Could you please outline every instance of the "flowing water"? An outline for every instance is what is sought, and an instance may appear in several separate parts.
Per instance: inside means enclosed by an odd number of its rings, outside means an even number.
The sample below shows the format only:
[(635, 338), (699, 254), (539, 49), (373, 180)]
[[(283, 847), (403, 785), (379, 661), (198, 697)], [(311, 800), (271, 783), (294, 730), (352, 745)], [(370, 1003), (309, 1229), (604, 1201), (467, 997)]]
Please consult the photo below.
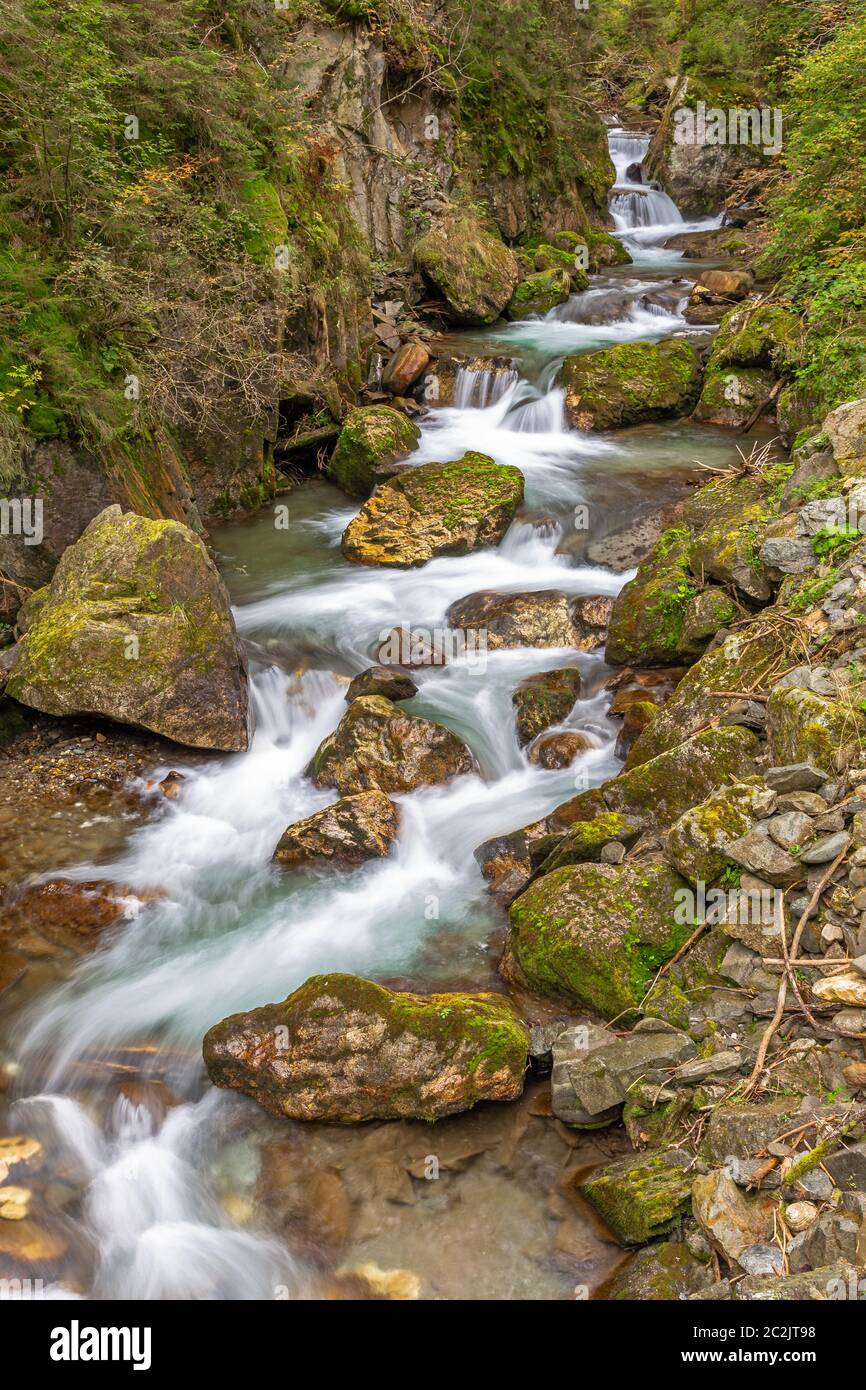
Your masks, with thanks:
[[(326, 482), (306, 484), (288, 497), (289, 528), (276, 527), (272, 511), (219, 530), (214, 537), (251, 657), (255, 734), (248, 754), (208, 760), (178, 753), (171, 766), (186, 776), (181, 797), (160, 807), (109, 866), (85, 863), (66, 877), (103, 878), (162, 894), (18, 1021), (11, 1126), (43, 1140), (53, 1181), (51, 1217), (68, 1249), (44, 1270), (53, 1297), (300, 1298), (319, 1288), (337, 1263), (408, 1269), (418, 1275), (422, 1297), (569, 1298), (577, 1281), (594, 1288), (622, 1257), (566, 1192), (576, 1171), (616, 1150), (617, 1136), (583, 1139), (546, 1119), (542, 1085), (514, 1106), (491, 1106), (437, 1125), (367, 1126), (355, 1131), (274, 1121), (247, 1099), (207, 1088), (200, 1061), (201, 1035), (226, 1014), (284, 997), (313, 972), (344, 969), (413, 988), (494, 988), (503, 916), (491, 903), (472, 852), (482, 841), (538, 819), (576, 792), (615, 773), (615, 726), (608, 716), (601, 654), (526, 649), (460, 659), (418, 673), (418, 694), (406, 707), (451, 726), (475, 751), (481, 772), (400, 798), (401, 837), (393, 855), (341, 876), (280, 874), (269, 860), (283, 828), (335, 799), (303, 776), (310, 757), (344, 712), (346, 679), (369, 665), (389, 628), (443, 628), (448, 605), (478, 589), (615, 595), (626, 578), (585, 562), (586, 524), (598, 536), (670, 495), (704, 462), (728, 458), (734, 443), (719, 431), (674, 424), (597, 437), (567, 430), (557, 375), (563, 356), (612, 343), (683, 333), (687, 267), (659, 244), (684, 222), (666, 194), (626, 181), (626, 168), (645, 153), (647, 138), (614, 129), (609, 141), (618, 172), (611, 213), (636, 263), (601, 278), (547, 316), (456, 338), (461, 348), (514, 363), (508, 370), (463, 371), (451, 405), (428, 412), (413, 463), (452, 459), (473, 448), (522, 468), (527, 504), (499, 548), (406, 571), (363, 570), (341, 559), (339, 536), (356, 509)], [(516, 741), (510, 693), (529, 674), (566, 665), (581, 668), (583, 695), (561, 727), (583, 731), (592, 746), (571, 768), (551, 772), (532, 765)], [(442, 1162), (439, 1181), (424, 1181), (424, 1161), (432, 1153)]]

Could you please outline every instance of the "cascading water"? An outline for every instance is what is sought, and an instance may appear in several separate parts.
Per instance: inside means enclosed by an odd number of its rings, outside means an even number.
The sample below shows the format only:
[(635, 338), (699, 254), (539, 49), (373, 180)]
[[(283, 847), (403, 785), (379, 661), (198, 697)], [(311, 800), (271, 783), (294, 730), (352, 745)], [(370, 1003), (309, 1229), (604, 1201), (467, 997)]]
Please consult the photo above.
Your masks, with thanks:
[[(526, 479), (527, 512), (498, 549), (433, 561), (415, 571), (362, 569), (342, 561), (338, 537), (355, 510), (327, 484), (315, 483), (293, 495), (291, 531), (276, 530), (268, 514), (216, 536), (241, 631), (250, 643), (256, 731), (247, 755), (172, 763), (185, 777), (181, 798), (164, 804), (109, 868), (87, 863), (66, 876), (109, 879), (158, 896), (24, 1019), (17, 1081), (16, 1123), (44, 1140), (49, 1161), (77, 1174), (84, 1197), (64, 1227), (87, 1253), (70, 1284), (57, 1279), (53, 1295), (135, 1298), (271, 1297), (302, 1292), (310, 1275), (305, 1262), (274, 1234), (257, 1202), (260, 1162), (253, 1134), (290, 1134), (295, 1161), (346, 1169), (345, 1147), (364, 1140), (269, 1121), (253, 1103), (204, 1088), (199, 1049), (203, 1032), (224, 1015), (283, 997), (312, 973), (334, 969), (407, 980), (417, 988), (496, 987), (495, 960), (487, 939), (499, 924), (472, 852), (479, 843), (541, 818), (584, 786), (597, 784), (617, 768), (600, 654), (551, 649), (490, 652), (484, 662), (466, 658), (417, 672), (418, 694), (406, 707), (450, 725), (476, 753), (481, 773), (399, 798), (402, 831), (394, 853), (342, 876), (283, 875), (272, 866), (271, 855), (283, 828), (333, 800), (303, 775), (318, 744), (345, 711), (345, 679), (374, 661), (376, 649), (392, 627), (442, 629), (449, 604), (481, 588), (517, 592), (554, 588), (573, 594), (615, 594), (627, 577), (571, 561), (575, 508), (591, 496), (601, 512), (621, 506), (611, 480), (669, 466), (672, 445), (607, 440), (567, 429), (556, 376), (563, 354), (684, 329), (682, 318), (640, 298), (668, 283), (624, 276), (575, 296), (543, 319), (491, 331), (490, 349), (525, 354), (522, 371), (483, 368), (458, 372), (453, 405), (428, 412), (412, 463), (452, 459), (473, 448), (520, 467)], [(391, 1237), (372, 1230), (358, 1249), (418, 1263), (432, 1286), (467, 1292), (524, 1288), (526, 1297), (569, 1296), (571, 1280), (541, 1269), (536, 1256), (515, 1253), (521, 1230), (502, 1227), (504, 1247), (467, 1275), (472, 1222), (449, 1234), (444, 1207), (424, 1195), (420, 1226), (407, 1206)], [(580, 668), (583, 692), (562, 727), (584, 733), (589, 747), (571, 767), (552, 772), (534, 765), (518, 745), (510, 694), (525, 676), (568, 665)], [(489, 1203), (525, 1222), (550, 1223), (516, 1181), (480, 1168), (470, 1192), (488, 1251)], [(609, 138), (619, 181), (646, 150), (646, 138), (615, 129)], [(132, 1070), (140, 1083), (171, 1091), (167, 1112), (117, 1093), (117, 1081)], [(645, 246), (664, 237), (664, 225), (648, 226), (628, 203), (620, 214), (624, 240), (640, 227)], [(456, 1250), (457, 1285), (435, 1283), (449, 1248)]]
[(649, 135), (614, 127), (608, 132), (609, 150), (616, 173), (616, 182), (609, 195), (608, 204), (614, 225), (635, 261), (660, 258), (654, 248), (667, 237), (679, 233), (709, 229), (720, 225), (721, 217), (706, 218), (686, 223), (672, 199), (661, 189), (654, 185), (628, 178), (632, 165), (643, 163), (650, 143)]

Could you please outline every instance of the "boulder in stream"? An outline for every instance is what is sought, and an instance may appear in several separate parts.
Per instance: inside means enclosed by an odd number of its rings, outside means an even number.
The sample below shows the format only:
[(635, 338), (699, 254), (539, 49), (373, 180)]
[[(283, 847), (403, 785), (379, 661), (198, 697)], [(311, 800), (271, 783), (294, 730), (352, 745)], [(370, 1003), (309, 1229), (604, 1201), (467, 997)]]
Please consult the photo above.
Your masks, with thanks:
[(502, 971), (506, 978), (538, 994), (569, 1000), (611, 1019), (637, 1011), (658, 969), (684, 943), (692, 928), (675, 920), (679, 893), (687, 884), (670, 866), (660, 863), (623, 864), (583, 863), (555, 870), (536, 880), (512, 905)]
[(466, 745), (445, 726), (407, 713), (383, 696), (362, 696), (352, 702), (336, 730), (322, 741), (307, 771), (318, 786), (335, 788), (345, 796), (371, 789), (389, 793), (409, 792), (421, 786), (436, 785), (451, 777), (478, 770), (475, 759)]
[(482, 547), (496, 545), (503, 538), (523, 497), (524, 477), (516, 467), (497, 465), (489, 456), (469, 451), (461, 459), (444, 464), (434, 463), (411, 468), (384, 482), (347, 527), (342, 541), (343, 556), (357, 564), (412, 568), (441, 555), (464, 555)]
[(419, 428), (404, 414), (385, 405), (362, 407), (349, 411), (328, 464), (328, 475), (349, 497), (368, 498), (376, 483), (376, 469), (404, 458), (414, 449), (420, 436)]
[(700, 356), (694, 347), (684, 339), (670, 339), (657, 343), (624, 343), (592, 353), (567, 357), (563, 366), (561, 380), (565, 390), (565, 406), (570, 423), (577, 428), (587, 430), (608, 430), (666, 417), (683, 416), (691, 411), (699, 395), (701, 378)]
[(512, 695), (519, 746), (523, 747), (530, 743), (538, 734), (567, 717), (580, 694), (581, 684), (580, 672), (575, 668), (565, 668), (560, 670), (541, 672), (529, 677), (518, 686)]
[(528, 647), (537, 648), (561, 647), (588, 650), (600, 645), (603, 632), (600, 622), (606, 622), (609, 600), (602, 596), (592, 596), (597, 602), (591, 606), (589, 598), (576, 599), (559, 590), (540, 590), (528, 593), (506, 594), (488, 589), (465, 596), (450, 606), (446, 614), (449, 625), (455, 629), (484, 632), (488, 650)]
[(340, 973), (314, 976), (281, 1002), (226, 1017), (207, 1032), (202, 1049), (209, 1077), (215, 1085), (244, 1092), (274, 1114), (295, 1119), (354, 1124), (376, 1119), (436, 1119), (470, 1109), (481, 1100), (512, 1100), (521, 1095), (528, 1058), (529, 1034), (510, 1001), (504, 995), (451, 993), (427, 996), (392, 991), (356, 976)]
[(232, 752), (248, 747), (248, 687), (245, 661), (238, 640), (227, 593), (201, 539), (179, 521), (149, 519), (112, 505), (95, 517), (77, 542), (65, 551), (49, 585), (35, 593), (23, 609), (25, 632), (17, 647), (6, 690), (20, 703), (54, 716), (94, 715), (146, 729), (188, 746)]
[(353, 867), (370, 859), (387, 855), (398, 835), (399, 818), (396, 806), (383, 792), (370, 790), (345, 797), (304, 819), (289, 826), (280, 839), (273, 856), (274, 862), (289, 868), (327, 865), (344, 868)]
[(569, 270), (561, 268), (549, 268), (537, 272), (520, 281), (516, 287), (514, 293), (505, 310), (505, 316), (512, 320), (522, 319), (532, 315), (543, 316), (551, 309), (568, 299), (571, 292), (571, 276)]

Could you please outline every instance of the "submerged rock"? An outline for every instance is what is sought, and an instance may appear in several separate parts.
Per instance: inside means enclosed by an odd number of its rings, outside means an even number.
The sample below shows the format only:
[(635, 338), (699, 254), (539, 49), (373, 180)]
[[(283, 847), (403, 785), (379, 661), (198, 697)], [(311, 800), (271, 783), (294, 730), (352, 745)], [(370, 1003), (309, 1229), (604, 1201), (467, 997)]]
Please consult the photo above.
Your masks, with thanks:
[(244, 751), (248, 745), (248, 690), (246, 666), (237, 636), (227, 593), (201, 539), (179, 521), (150, 520), (112, 505), (93, 519), (77, 542), (65, 551), (49, 585), (37, 592), (25, 607), (27, 629), (17, 647), (6, 691), (22, 704), (52, 715), (95, 715), (149, 730), (187, 746), (225, 751)]
[(470, 451), (460, 459), (446, 464), (433, 463), (411, 468), (382, 484), (345, 530), (342, 545), (343, 555), (353, 563), (384, 566), (415, 567), (439, 555), (464, 555), (482, 547), (496, 545), (505, 534), (523, 497), (523, 475), (514, 467), (497, 465), (490, 457)]
[(414, 448), (420, 436), (419, 428), (404, 414), (387, 406), (367, 406), (350, 411), (344, 422), (328, 465), (327, 474), (349, 497), (368, 498), (376, 483), (376, 469), (406, 457)]
[(335, 803), (292, 825), (284, 832), (273, 855), (274, 861), (284, 867), (300, 867), (325, 864), (343, 867), (352, 867), (374, 857), (383, 857), (388, 854), (399, 832), (399, 819), (397, 808), (383, 792), (371, 790), (342, 798)]
[(363, 696), (353, 701), (337, 728), (320, 745), (307, 771), (318, 786), (335, 788), (345, 795), (372, 789), (390, 793), (409, 792), (420, 786), (438, 784), (453, 776), (477, 770), (475, 759), (464, 743), (443, 725), (407, 713), (382, 696)]
[(458, 322), (475, 325), (489, 324), (496, 320), (510, 300), (519, 277), (518, 261), (500, 239), (469, 214), (460, 214), (445, 218), (421, 237), (414, 246), (414, 259), (419, 268), (444, 299), (451, 318)]
[(668, 865), (659, 863), (610, 865), (583, 863), (542, 875), (512, 904), (502, 968), (504, 976), (542, 995), (568, 998), (610, 1019), (638, 1008), (658, 968), (676, 952), (691, 930), (675, 920), (679, 892), (687, 885)]
[(511, 1100), (521, 1094), (528, 1057), (528, 1032), (507, 997), (493, 994), (446, 994), (426, 996), (394, 992), (348, 973), (314, 976), (283, 1001), (226, 1018), (208, 1031), (202, 1049), (208, 1074), (214, 1085), (243, 1091), (274, 1114), (300, 1120), (322, 1120), (345, 1124), (377, 1119), (407, 1118), (433, 1120), (471, 1108), (481, 1100)]
[(686, 415), (693, 407), (700, 391), (700, 359), (695, 347), (681, 339), (671, 339), (656, 343), (626, 343), (596, 352), (566, 358), (562, 370), (566, 410), (571, 424), (580, 429), (605, 430), (665, 417)]

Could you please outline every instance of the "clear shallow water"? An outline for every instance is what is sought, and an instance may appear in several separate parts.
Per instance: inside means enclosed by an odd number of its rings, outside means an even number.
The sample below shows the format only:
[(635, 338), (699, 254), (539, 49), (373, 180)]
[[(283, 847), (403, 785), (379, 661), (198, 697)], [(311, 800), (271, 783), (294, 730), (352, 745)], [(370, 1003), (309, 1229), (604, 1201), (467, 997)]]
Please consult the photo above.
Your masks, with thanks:
[[(289, 1145), (288, 1170), (303, 1187), (336, 1168), (352, 1215), (341, 1258), (414, 1268), (425, 1297), (568, 1297), (576, 1272), (597, 1283), (618, 1259), (579, 1212), (557, 1208), (560, 1178), (577, 1153), (526, 1101), (515, 1107), (491, 1107), (435, 1127), (376, 1126), (354, 1133), (275, 1122), (242, 1098), (214, 1093), (204, 1086), (199, 1054), (202, 1033), (223, 1015), (283, 997), (313, 972), (346, 969), (422, 989), (497, 987), (495, 934), (503, 920), (486, 893), (472, 850), (490, 837), (529, 823), (616, 769), (600, 653), (524, 650), (489, 654), (485, 666), (465, 660), (418, 674), (419, 693), (407, 708), (442, 721), (467, 740), (481, 772), (399, 798), (403, 829), (393, 855), (344, 875), (284, 875), (269, 862), (283, 828), (334, 799), (303, 776), (316, 747), (345, 712), (345, 679), (370, 664), (379, 643), (393, 626), (436, 628), (452, 602), (479, 589), (615, 594), (626, 578), (569, 558), (576, 506), (588, 503), (597, 534), (704, 463), (731, 456), (734, 442), (717, 431), (672, 425), (591, 437), (566, 430), (556, 376), (563, 355), (616, 342), (686, 332), (676, 286), (640, 264), (596, 283), (545, 317), (472, 336), (488, 353), (516, 355), (517, 374), (498, 384), (461, 382), (457, 405), (429, 413), (413, 463), (454, 458), (474, 448), (522, 468), (527, 502), (500, 548), (403, 572), (362, 569), (342, 560), (338, 539), (356, 509), (325, 482), (289, 494), (290, 526), (277, 528), (269, 511), (214, 536), (251, 658), (256, 734), (245, 756), (172, 761), (185, 777), (182, 795), (135, 832), (110, 870), (86, 863), (71, 872), (82, 880), (104, 877), (163, 894), (21, 1022), (15, 1127), (40, 1135), (76, 1194), (60, 1223), (70, 1246), (66, 1266), (50, 1271), (56, 1293), (129, 1298), (304, 1296), (337, 1261), (315, 1220), (327, 1203), (320, 1195), (302, 1222), (280, 1223), (286, 1191), (273, 1192), (272, 1154)], [(580, 667), (584, 691), (563, 726), (587, 733), (592, 747), (571, 768), (547, 772), (530, 764), (515, 735), (510, 692), (528, 674), (564, 665)], [(464, 1145), (474, 1162), (455, 1167), (441, 1187), (412, 1185), (414, 1150), (389, 1151), (388, 1164), (403, 1173), (404, 1197), (396, 1203), (370, 1175), (384, 1161), (374, 1146), (395, 1146), (418, 1128), (426, 1146)], [(667, 227), (623, 228), (624, 240), (651, 248)], [(665, 291), (668, 305), (644, 301)], [(504, 1143), (511, 1158), (490, 1159)]]

